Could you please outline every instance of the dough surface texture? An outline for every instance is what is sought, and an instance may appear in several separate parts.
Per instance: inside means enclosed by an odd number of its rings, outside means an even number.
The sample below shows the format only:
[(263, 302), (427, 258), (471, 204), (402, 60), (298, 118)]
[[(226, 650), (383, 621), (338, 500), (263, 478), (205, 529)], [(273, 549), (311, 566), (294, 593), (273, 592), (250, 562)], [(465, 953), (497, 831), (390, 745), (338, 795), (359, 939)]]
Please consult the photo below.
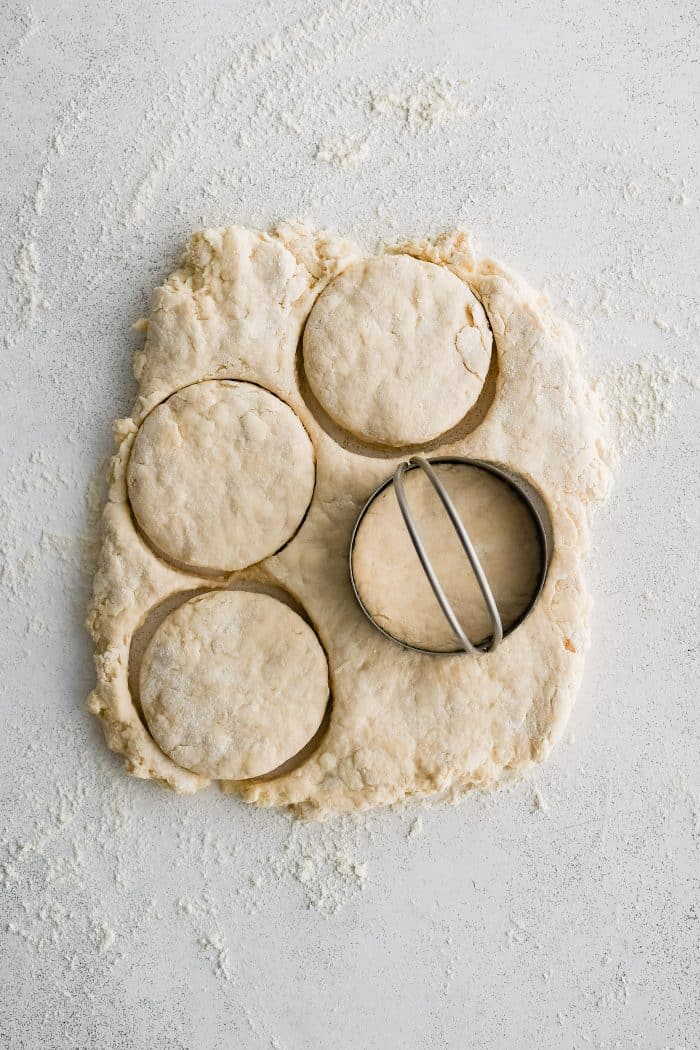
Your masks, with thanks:
[[(552, 316), (547, 300), (507, 268), (476, 253), (468, 234), (459, 230), (392, 248), (377, 259), (419, 260), (463, 287), (465, 304), (474, 296), (483, 306), (494, 338), (493, 399), (468, 433), (460, 427), (429, 449), (430, 456), (455, 455), (493, 461), (521, 475), (541, 493), (551, 517), (554, 543), (547, 581), (531, 614), (493, 653), (477, 657), (423, 655), (402, 648), (371, 626), (351, 591), (348, 558), (352, 528), (369, 496), (406, 455), (357, 449), (350, 437), (338, 440), (304, 391), (298, 350), (315, 302), (337, 275), (367, 266), (366, 253), (348, 241), (287, 224), (267, 234), (242, 228), (200, 231), (191, 238), (178, 270), (155, 292), (143, 348), (135, 357), (138, 394), (131, 416), (115, 423), (116, 447), (104, 513), (102, 549), (87, 623), (95, 641), (97, 681), (88, 706), (101, 720), (109, 746), (123, 754), (129, 773), (159, 780), (184, 793), (200, 789), (211, 779), (173, 760), (154, 739), (129, 687), (133, 636), (145, 631), (159, 606), (240, 584), (269, 593), (288, 592), (314, 627), (327, 658), (331, 691), (330, 716), (314, 750), (297, 766), (272, 779), (244, 781), (224, 778), (220, 784), (249, 801), (315, 816), (397, 803), (411, 796), (442, 798), (515, 778), (545, 759), (563, 732), (580, 683), (588, 641), (590, 600), (585, 575), (592, 512), (608, 492), (611, 476), (604, 421), (582, 369), (581, 352), (568, 328)], [(163, 560), (135, 529), (127, 488), (127, 469), (136, 434), (149, 413), (179, 389), (214, 378), (253, 383), (282, 399), (300, 419), (315, 448), (316, 482), (310, 506), (299, 530), (279, 552), (227, 580), (208, 578)], [(390, 440), (404, 439), (415, 399), (409, 370), (408, 394), (396, 386), (384, 417)], [(442, 391), (447, 414), (435, 427), (445, 433), (458, 413), (450, 387)], [(368, 374), (358, 374), (353, 391), (358, 403), (375, 395)], [(326, 340), (317, 349), (337, 361), (335, 348)]]
[(192, 599), (170, 614), (156, 631), (146, 651), (141, 669), (140, 699), (148, 726), (163, 751), (185, 768), (208, 777), (234, 779), (250, 778), (269, 773), (297, 753), (313, 736), (322, 721), (329, 695), (328, 672), (325, 654), (312, 630), (295, 611), (269, 595), (242, 591), (219, 591)]
[(228, 572), (246, 567), (274, 553), (296, 532), (311, 501), (315, 477), (314, 448), (300, 420), (284, 402), (254, 384), (225, 381), (208, 381), (185, 387), (156, 407), (141, 425), (131, 452), (127, 474), (129, 497), (138, 524), (157, 550), (176, 563), (211, 571)]
[(355, 436), (374, 444), (397, 447), (429, 441), (457, 425), (479, 397), (489, 365), (493, 342), (484, 310), (469, 287), (445, 268), (404, 255), (389, 255), (360, 262), (337, 277), (321, 295), (311, 312), (304, 331), (303, 352), (306, 377), (316, 398), (331, 418)]
[[(368, 611), (388, 633), (412, 646), (447, 651), (455, 648), (455, 639), (430, 586), (402, 518), (393, 485), (389, 486), (374, 500), (358, 528), (353, 555), (353, 569), (358, 590)], [(467, 529), (492, 590), (505, 632), (527, 610), (537, 586), (542, 555), (536, 527), (526, 504), (513, 493), (508, 485), (485, 471), (465, 465), (435, 465), (435, 470)], [(409, 507), (432, 564), (463, 627), (473, 644), (479, 644), (492, 634), (488, 612), (470, 565), (446, 512), (425, 473), (414, 469), (404, 477), (404, 489)]]

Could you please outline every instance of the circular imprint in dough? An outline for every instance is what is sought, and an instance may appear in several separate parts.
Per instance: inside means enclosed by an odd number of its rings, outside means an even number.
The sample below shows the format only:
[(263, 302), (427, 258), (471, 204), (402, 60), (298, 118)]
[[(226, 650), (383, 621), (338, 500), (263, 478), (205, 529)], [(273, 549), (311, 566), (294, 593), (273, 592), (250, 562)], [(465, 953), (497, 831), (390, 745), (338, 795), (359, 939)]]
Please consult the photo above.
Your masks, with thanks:
[(428, 442), (456, 426), (477, 400), (488, 371), (492, 348), (492, 334), (483, 308), (469, 288), (447, 268), (402, 255), (389, 255), (353, 264), (330, 283), (317, 300), (309, 316), (303, 338), (304, 371), (311, 391), (330, 418), (355, 436), (377, 445), (397, 447)]
[(246, 591), (217, 591), (191, 599), (168, 616), (154, 634), (144, 654), (140, 676), (140, 697), (144, 716), (155, 741), (178, 765), (207, 777), (234, 780), (253, 778), (270, 772), (299, 752), (320, 727), (329, 698), (329, 681), (326, 657), (313, 629), (286, 604), (265, 594)]
[(192, 569), (226, 573), (245, 568), (275, 553), (296, 533), (311, 502), (315, 481), (315, 458), (312, 443), (302, 423), (288, 405), (269, 392), (251, 383), (209, 380), (181, 389), (152, 411), (141, 426), (134, 442), (127, 471), (128, 496), (138, 525), (157, 551), (176, 563)]
[[(370, 505), (359, 525), (353, 551), (353, 573), (358, 592), (368, 612), (388, 634), (407, 645), (444, 652), (454, 651), (456, 640), (425, 575), (401, 515), (393, 484), (387, 485)], [(469, 464), (434, 464), (435, 470), (453, 502), (474, 545), (497, 604), (505, 632), (526, 615), (537, 593), (541, 575), (543, 554), (538, 526), (524, 499), (520, 498), (510, 485), (489, 472)], [(483, 643), (492, 633), (488, 611), (463, 548), (439, 498), (423, 471), (415, 469), (405, 474), (404, 487), (409, 506), (436, 574), (469, 638), (476, 645)]]

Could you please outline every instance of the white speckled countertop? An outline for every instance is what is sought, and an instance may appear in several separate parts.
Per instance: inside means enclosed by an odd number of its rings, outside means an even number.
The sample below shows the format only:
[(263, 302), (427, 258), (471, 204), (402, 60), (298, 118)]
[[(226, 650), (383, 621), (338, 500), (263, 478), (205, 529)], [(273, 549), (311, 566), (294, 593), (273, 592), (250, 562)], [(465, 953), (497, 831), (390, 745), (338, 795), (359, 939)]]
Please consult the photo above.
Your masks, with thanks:
[[(68, 0), (24, 6), (11, 0), (0, 7), (2, 294), (0, 553), (0, 626), (4, 673), (0, 682), (0, 1046), (5, 1050), (231, 1047), (276, 1050), (410, 1048), (694, 1050), (700, 1043), (700, 734), (698, 728), (698, 281), (698, 11), (692, 0), (649, 3), (389, 0), (238, 3)], [(81, 626), (93, 563), (101, 465), (110, 450), (110, 420), (129, 409), (134, 390), (130, 366), (150, 288), (171, 270), (190, 229), (233, 222), (265, 226), (281, 218), (304, 219), (373, 243), (465, 224), (481, 246), (546, 289), (586, 346), (589, 374), (601, 377), (623, 455), (614, 496), (596, 521), (594, 642), (569, 737), (537, 775), (513, 789), (450, 806), (377, 813), (360, 821), (304, 826), (210, 790), (188, 799), (126, 777), (83, 705), (93, 681), (90, 645)]]

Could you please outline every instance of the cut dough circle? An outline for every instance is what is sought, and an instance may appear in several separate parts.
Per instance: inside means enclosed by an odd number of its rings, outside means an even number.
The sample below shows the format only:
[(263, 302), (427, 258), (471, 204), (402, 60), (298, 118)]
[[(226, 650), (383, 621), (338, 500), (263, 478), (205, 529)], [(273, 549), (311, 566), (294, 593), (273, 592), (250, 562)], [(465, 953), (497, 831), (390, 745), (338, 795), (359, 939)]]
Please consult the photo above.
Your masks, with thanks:
[[(457, 642), (426, 577), (402, 518), (393, 484), (388, 485), (369, 506), (359, 526), (353, 552), (353, 572), (358, 592), (369, 613), (391, 636), (411, 646), (442, 651), (454, 650)], [(507, 483), (485, 470), (465, 464), (434, 464), (434, 468), (466, 526), (496, 600), (505, 632), (528, 611), (538, 587), (543, 557), (538, 526), (528, 506)], [(425, 473), (413, 469), (404, 477), (404, 488), (409, 506), (437, 576), (470, 640), (479, 645), (491, 635), (491, 627), (487, 609), (466, 555), (443, 506)]]
[(483, 308), (467, 285), (446, 268), (405, 255), (387, 255), (353, 264), (330, 283), (315, 304), (306, 324), (303, 341), (304, 370), (311, 391), (332, 420), (354, 435), (372, 444), (393, 447), (425, 443), (452, 429), (467, 413), (480, 394), (489, 367), (493, 337)]
[(286, 403), (258, 386), (246, 382), (209, 380), (184, 388), (156, 407), (142, 424), (135, 439), (128, 466), (127, 483), (132, 510), (140, 528), (160, 553), (185, 567), (226, 573), (245, 568), (276, 552), (293, 536), (303, 519), (312, 498), (315, 481), (315, 459), (313, 445), (301, 421)]
[(208, 777), (235, 780), (260, 776), (275, 769), (302, 749), (320, 727), (330, 695), (326, 655), (311, 627), (291, 608), (270, 595), (245, 591), (217, 591), (189, 600), (168, 616), (155, 633), (146, 650), (140, 673), (140, 697), (145, 719), (156, 742), (179, 766)]

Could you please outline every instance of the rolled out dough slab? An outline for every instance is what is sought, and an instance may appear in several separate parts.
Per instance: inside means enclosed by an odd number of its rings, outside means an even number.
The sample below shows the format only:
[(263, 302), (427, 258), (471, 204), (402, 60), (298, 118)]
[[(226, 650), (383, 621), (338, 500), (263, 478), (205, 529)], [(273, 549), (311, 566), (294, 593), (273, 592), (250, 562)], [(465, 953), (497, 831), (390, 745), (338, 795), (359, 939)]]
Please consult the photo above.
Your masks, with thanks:
[(145, 344), (135, 360), (140, 391), (131, 417), (118, 422), (109, 496), (104, 515), (104, 540), (88, 622), (96, 643), (97, 685), (89, 700), (90, 709), (101, 718), (110, 747), (123, 753), (130, 773), (163, 781), (179, 791), (195, 791), (209, 779), (179, 765), (154, 742), (128, 689), (130, 638), (154, 607), (171, 595), (213, 585), (212, 581), (167, 564), (137, 535), (129, 506), (125, 471), (136, 432), (148, 412), (182, 387), (210, 378), (253, 382), (289, 404), (314, 443), (317, 486), (299, 533), (277, 554), (260, 562), (254, 580), (286, 590), (305, 610), (327, 654), (332, 694), (330, 724), (317, 749), (300, 767), (271, 781), (229, 786), (250, 801), (318, 814), (389, 804), (413, 796), (444, 796), (516, 776), (546, 757), (565, 725), (580, 681), (588, 635), (589, 598), (584, 575), (591, 513), (606, 493), (610, 478), (604, 430), (596, 401), (582, 373), (580, 353), (569, 330), (551, 316), (546, 302), (517, 276), (491, 260), (477, 257), (467, 234), (456, 230), (436, 240), (401, 245), (398, 253), (444, 268), (483, 304), (494, 338), (498, 375), (493, 403), (477, 429), (433, 451), (495, 461), (522, 475), (543, 494), (553, 523), (554, 551), (545, 587), (531, 616), (492, 654), (478, 658), (422, 655), (401, 649), (374, 629), (356, 604), (348, 578), (348, 545), (356, 516), (374, 488), (394, 470), (400, 456), (352, 451), (325, 431), (301, 395), (298, 346), (313, 304), (334, 277), (366, 258), (358, 246), (298, 226), (283, 226), (269, 234), (244, 229), (206, 230), (191, 238), (180, 268), (155, 292)]

